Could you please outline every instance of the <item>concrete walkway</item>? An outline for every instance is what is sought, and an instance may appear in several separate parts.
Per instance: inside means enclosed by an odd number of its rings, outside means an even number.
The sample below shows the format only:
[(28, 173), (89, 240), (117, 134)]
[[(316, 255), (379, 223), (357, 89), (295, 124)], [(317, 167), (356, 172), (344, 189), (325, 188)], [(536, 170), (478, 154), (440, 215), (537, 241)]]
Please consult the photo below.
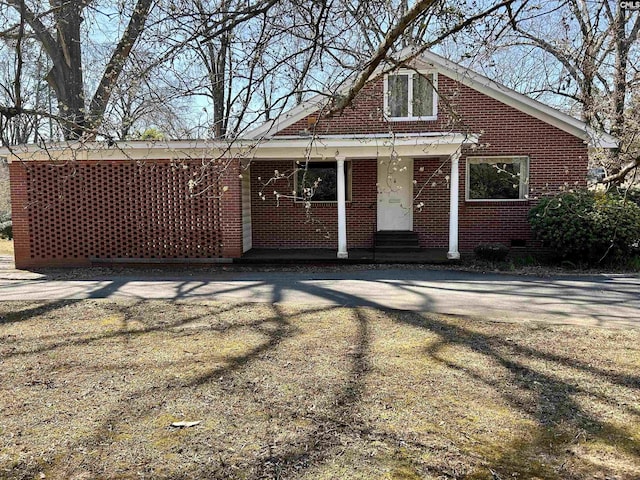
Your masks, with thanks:
[(0, 300), (45, 300), (110, 298), (192, 300), (208, 300), (238, 302), (279, 302), (332, 305), (363, 306), (455, 314), (501, 321), (536, 321), (617, 327), (640, 327), (640, 277), (627, 275), (561, 276), (546, 278), (497, 274), (486, 274), (441, 270), (388, 268), (371, 270), (348, 270), (333, 272), (292, 272), (190, 271), (133, 272), (124, 275), (92, 276), (92, 270), (82, 271), (83, 279), (69, 280), (54, 279), (42, 274), (5, 269), (0, 274)]

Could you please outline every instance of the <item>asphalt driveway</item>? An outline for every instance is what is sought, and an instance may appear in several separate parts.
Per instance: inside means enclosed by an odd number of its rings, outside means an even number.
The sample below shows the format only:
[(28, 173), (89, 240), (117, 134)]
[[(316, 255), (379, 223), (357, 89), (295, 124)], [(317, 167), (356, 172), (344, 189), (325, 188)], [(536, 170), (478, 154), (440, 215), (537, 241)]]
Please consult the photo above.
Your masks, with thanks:
[(61, 279), (45, 274), (6, 269), (0, 272), (0, 300), (49, 300), (103, 298), (120, 298), (198, 300), (238, 302), (296, 303), (330, 305), (359, 306), (455, 314), (501, 321), (537, 321), (618, 327), (640, 327), (640, 277), (636, 275), (613, 275), (540, 277), (407, 268), (387, 268), (389, 269), (299, 272), (257, 271), (252, 272), (227, 270), (140, 272), (106, 275), (83, 270), (82, 279)]

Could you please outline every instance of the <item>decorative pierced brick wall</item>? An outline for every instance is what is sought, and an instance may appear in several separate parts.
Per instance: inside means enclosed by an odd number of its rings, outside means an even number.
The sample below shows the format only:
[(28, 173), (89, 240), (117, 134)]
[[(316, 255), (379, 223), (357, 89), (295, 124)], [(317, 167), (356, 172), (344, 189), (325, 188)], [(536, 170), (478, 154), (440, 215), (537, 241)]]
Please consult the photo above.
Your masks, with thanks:
[[(16, 262), (17, 267), (88, 264), (93, 259), (191, 259), (218, 258), (241, 250), (241, 240), (235, 237), (234, 220), (225, 215), (223, 204), (228, 203), (230, 216), (235, 215), (234, 210), (240, 202), (236, 166), (230, 166), (223, 179), (205, 194), (192, 196), (187, 185), (201, 162), (172, 164), (168, 161), (147, 161), (139, 163), (128, 161), (99, 161), (54, 165), (46, 163), (11, 164), (13, 211), (17, 213)], [(230, 187), (220, 201), (218, 197), (224, 184)]]

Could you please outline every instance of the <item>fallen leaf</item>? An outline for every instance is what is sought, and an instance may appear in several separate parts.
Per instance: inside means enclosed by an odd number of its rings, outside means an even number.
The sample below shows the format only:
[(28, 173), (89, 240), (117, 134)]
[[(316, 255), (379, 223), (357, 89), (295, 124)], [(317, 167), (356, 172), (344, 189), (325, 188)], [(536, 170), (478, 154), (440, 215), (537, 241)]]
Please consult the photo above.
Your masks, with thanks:
[(182, 428), (186, 428), (195, 426), (201, 423), (201, 421), (180, 421), (171, 423), (172, 428), (173, 427)]

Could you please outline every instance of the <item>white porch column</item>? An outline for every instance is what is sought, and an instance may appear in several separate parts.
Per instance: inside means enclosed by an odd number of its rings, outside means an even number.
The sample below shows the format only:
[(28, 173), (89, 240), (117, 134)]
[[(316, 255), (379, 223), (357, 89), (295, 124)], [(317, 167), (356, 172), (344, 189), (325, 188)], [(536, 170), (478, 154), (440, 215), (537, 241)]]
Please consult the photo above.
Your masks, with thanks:
[(459, 183), (459, 167), (460, 149), (451, 156), (450, 194), (449, 234), (449, 250), (447, 254), (447, 259), (459, 259), (460, 257), (458, 242), (458, 221)]
[(345, 175), (344, 166), (345, 158), (344, 156), (336, 155), (337, 167), (337, 202), (338, 224), (338, 250), (337, 257), (343, 259), (348, 258), (347, 245), (346, 211), (346, 198)]

